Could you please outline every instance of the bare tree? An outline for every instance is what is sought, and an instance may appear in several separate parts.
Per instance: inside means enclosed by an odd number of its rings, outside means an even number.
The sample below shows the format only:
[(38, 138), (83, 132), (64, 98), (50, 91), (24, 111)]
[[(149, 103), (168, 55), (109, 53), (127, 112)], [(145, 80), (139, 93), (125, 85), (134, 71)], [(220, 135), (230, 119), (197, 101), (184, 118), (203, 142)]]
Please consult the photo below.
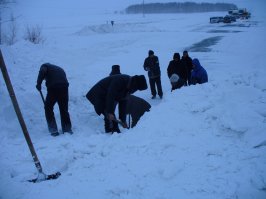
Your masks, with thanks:
[(42, 28), (38, 25), (37, 25), (30, 27), (31, 26), (27, 26), (26, 29), (25, 40), (27, 40), (35, 44), (38, 44), (44, 41), (44, 39), (42, 35)]
[(13, 0), (0, 0), (0, 46), (2, 43), (2, 24), (6, 22), (9, 22), (7, 21), (3, 21), (2, 17), (2, 13), (4, 9), (9, 8), (7, 5), (11, 3), (15, 3), (15, 0), (11, 1)]
[(8, 31), (7, 29), (6, 34), (4, 34), (4, 38), (5, 42), (9, 45), (13, 45), (16, 41), (17, 34), (18, 30), (18, 26), (16, 22), (16, 19), (12, 13), (9, 21)]
[(2, 5), (4, 5), (4, 1), (6, 0), (0, 0), (0, 46), (2, 43), (2, 27), (1, 29), (2, 25)]

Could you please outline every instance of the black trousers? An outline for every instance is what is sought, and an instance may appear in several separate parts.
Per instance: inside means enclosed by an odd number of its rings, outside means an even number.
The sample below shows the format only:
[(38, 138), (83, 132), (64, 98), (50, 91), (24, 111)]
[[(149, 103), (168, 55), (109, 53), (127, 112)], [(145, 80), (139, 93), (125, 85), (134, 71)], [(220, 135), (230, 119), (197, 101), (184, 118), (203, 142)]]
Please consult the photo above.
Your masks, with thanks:
[[(153, 78), (149, 78), (150, 87), (152, 96), (156, 96), (158, 90), (158, 94), (161, 98), (163, 95), (161, 83), (161, 77), (159, 76), (160, 77)], [(157, 87), (157, 92), (155, 87), (155, 86)]]
[(54, 111), (53, 110), (55, 103), (58, 103), (60, 114), (62, 131), (64, 132), (68, 132), (72, 131), (72, 127), (68, 110), (68, 104), (69, 98), (68, 91), (68, 87), (61, 87), (59, 88), (50, 88), (48, 89), (45, 103), (45, 114), (48, 126), (48, 128), (51, 133), (58, 132), (58, 130), (56, 122), (54, 115)]

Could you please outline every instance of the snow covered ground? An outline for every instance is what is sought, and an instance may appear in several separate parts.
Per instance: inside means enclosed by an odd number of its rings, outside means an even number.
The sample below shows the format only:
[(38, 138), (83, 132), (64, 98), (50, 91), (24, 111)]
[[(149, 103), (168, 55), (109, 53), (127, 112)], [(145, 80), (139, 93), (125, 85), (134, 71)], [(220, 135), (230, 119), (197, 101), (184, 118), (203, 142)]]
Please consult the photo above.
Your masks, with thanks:
[[(135, 15), (113, 14), (107, 9), (102, 13), (96, 11), (96, 7), (86, 14), (86, 9), (92, 7), (83, 0), (79, 0), (71, 10), (70, 3), (63, 4), (62, 9), (58, 9), (63, 0), (36, 2), (32, 0), (24, 0), (12, 5), (12, 9), (20, 16), (18, 20), (21, 33), (24, 25), (41, 24), (45, 41), (37, 46), (22, 39), (22, 33), (15, 44), (11, 46), (2, 45), (1, 49), (26, 123), (35, 148), (45, 173), (50, 174), (59, 171), (63, 174), (57, 179), (34, 184), (26, 181), (36, 177), (37, 173), (10, 100), (3, 78), (0, 78), (0, 171), (0, 199), (63, 198), (134, 199), (138, 198), (171, 199), (177, 198), (188, 199), (204, 199), (208, 198), (227, 199), (266, 199), (266, 72), (265, 68), (266, 46), (266, 15), (262, 12), (266, 7), (266, 3), (260, 0), (249, 2), (243, 0), (243, 5), (252, 7), (252, 19), (245, 21), (239, 21), (231, 25), (217, 24), (209, 24), (209, 17), (223, 15), (227, 13), (206, 13), (166, 15)], [(162, 83), (164, 94), (163, 100), (151, 100), (150, 90), (135, 93), (152, 104), (151, 112), (145, 114), (135, 128), (129, 130), (123, 129), (121, 134), (108, 135), (104, 133), (102, 118), (96, 115), (93, 108), (84, 96), (97, 81), (109, 74), (113, 64), (119, 64), (122, 72), (130, 75), (143, 74), (147, 75), (142, 66), (149, 49), (153, 49), (159, 58), (162, 74)], [(74, 134), (51, 137), (47, 131), (42, 101), (35, 87), (40, 64), (48, 62), (64, 67), (70, 83), (70, 100), (69, 105)], [(170, 84), (165, 71), (175, 51), (181, 53), (185, 49), (192, 49), (189, 53), (192, 58), (198, 58), (209, 74), (209, 83), (183, 88), (170, 93)], [(209, 48), (208, 52), (197, 48), (193, 50), (193, 45), (198, 43)], [(57, 121), (60, 125), (59, 110), (55, 107)], [(219, 38), (216, 43), (206, 43), (211, 38)], [(116, 21), (113, 28), (110, 24), (110, 19)], [(44, 85), (42, 92), (46, 93)], [(114, 6), (113, 9), (122, 9)]]

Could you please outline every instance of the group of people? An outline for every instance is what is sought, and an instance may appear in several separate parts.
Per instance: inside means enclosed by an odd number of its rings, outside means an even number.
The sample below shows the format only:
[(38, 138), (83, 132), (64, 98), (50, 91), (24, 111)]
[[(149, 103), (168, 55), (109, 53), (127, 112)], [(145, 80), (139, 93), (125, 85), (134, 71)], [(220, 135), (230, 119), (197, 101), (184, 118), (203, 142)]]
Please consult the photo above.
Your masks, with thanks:
[[(208, 82), (208, 76), (206, 71), (201, 65), (198, 59), (196, 58), (192, 60), (189, 56), (188, 51), (185, 50), (181, 59), (179, 53), (174, 53), (173, 58), (169, 63), (167, 70), (167, 74), (171, 83), (172, 88), (171, 91), (182, 87), (183, 86), (191, 85), (200, 84)], [(163, 94), (161, 82), (161, 74), (158, 57), (154, 55), (154, 51), (149, 50), (148, 55), (144, 62), (143, 66), (145, 71), (148, 71), (148, 75), (152, 97), (155, 100), (157, 93), (162, 100)]]
[[(126, 116), (128, 109), (128, 103), (133, 103), (140, 100), (136, 99), (132, 94), (138, 90), (142, 91), (147, 89), (147, 83), (144, 75), (138, 75), (130, 76), (125, 74), (121, 74), (119, 65), (113, 65), (112, 70), (109, 76), (104, 78), (98, 82), (90, 89), (86, 95), (86, 97), (94, 107), (96, 114), (104, 116), (104, 125), (106, 133), (120, 132), (118, 124), (121, 124), (124, 128), (128, 128), (128, 124), (126, 122)], [(69, 84), (64, 70), (60, 67), (46, 62), (45, 64), (41, 65), (36, 86), (37, 90), (41, 92), (41, 83), (46, 79), (47, 95), (44, 103), (45, 113), (48, 129), (52, 136), (58, 136), (59, 134), (53, 110), (55, 103), (58, 103), (60, 113), (62, 132), (72, 134), (73, 132), (68, 107), (68, 102), (69, 98), (68, 89)], [(187, 51), (183, 51), (182, 60), (179, 53), (174, 53), (173, 59), (169, 64), (167, 70), (167, 74), (171, 82), (172, 90), (188, 85), (208, 82), (208, 76), (206, 70), (201, 65), (198, 59), (191, 59), (189, 56)], [(145, 60), (143, 66), (144, 70), (148, 72), (149, 81), (152, 97), (152, 99), (156, 99), (157, 93), (161, 100), (163, 98), (163, 94), (161, 82), (161, 73), (159, 64), (159, 60), (152, 50), (148, 50), (148, 56)], [(143, 100), (142, 104), (147, 111), (150, 107), (150, 105)], [(115, 111), (117, 104), (119, 108), (119, 119), (116, 118)]]
[[(120, 132), (118, 125), (119, 122), (124, 128), (128, 128), (126, 121), (126, 115), (128, 96), (139, 90), (141, 91), (147, 89), (147, 83), (144, 75), (137, 75), (131, 76), (124, 74), (119, 74), (120, 70), (115, 74), (115, 69), (120, 66), (116, 64), (113, 68), (113, 74), (101, 80), (92, 87), (86, 95), (87, 98), (94, 107), (96, 113), (104, 116), (105, 130), (107, 133)], [(44, 104), (45, 113), (48, 129), (52, 136), (58, 136), (59, 133), (53, 110), (55, 103), (58, 103), (60, 113), (62, 132), (73, 134), (71, 122), (68, 107), (68, 102), (69, 98), (68, 89), (69, 84), (64, 70), (60, 67), (46, 62), (45, 64), (41, 65), (36, 86), (37, 90), (41, 92), (41, 85), (44, 79), (46, 80), (47, 94)], [(119, 104), (119, 121), (115, 116), (116, 104)]]

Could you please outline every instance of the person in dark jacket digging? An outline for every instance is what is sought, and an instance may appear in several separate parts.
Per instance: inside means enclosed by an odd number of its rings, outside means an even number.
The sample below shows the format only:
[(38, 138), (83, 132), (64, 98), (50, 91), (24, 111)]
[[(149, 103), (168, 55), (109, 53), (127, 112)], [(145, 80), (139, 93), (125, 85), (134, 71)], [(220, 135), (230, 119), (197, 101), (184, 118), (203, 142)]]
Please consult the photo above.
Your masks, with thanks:
[(167, 70), (167, 74), (170, 80), (172, 87), (171, 91), (178, 89), (185, 85), (187, 78), (187, 73), (186, 66), (184, 62), (180, 60), (180, 54), (178, 53), (174, 53), (173, 58), (173, 60), (169, 62), (169, 64)]
[(122, 123), (124, 128), (127, 128), (126, 120), (126, 116), (127, 98), (129, 94), (132, 94), (138, 90), (147, 90), (147, 85), (146, 80), (144, 75), (138, 75), (132, 76), (121, 74), (109, 76), (101, 80), (97, 83), (90, 89), (86, 95), (87, 98), (91, 103), (94, 107), (96, 113), (99, 115), (104, 114), (105, 129), (105, 133), (114, 132), (120, 133), (120, 130), (116, 121), (115, 112), (116, 106), (118, 102), (120, 105), (119, 114), (119, 118)]
[(198, 84), (202, 84), (208, 82), (208, 75), (206, 71), (201, 65), (198, 59), (196, 57), (195, 60), (194, 58), (192, 62), (193, 64), (193, 69), (191, 75), (191, 84), (193, 84), (194, 85), (198, 83)]
[[(126, 115), (129, 115), (129, 119), (128, 126), (132, 128), (135, 127), (141, 116), (145, 114), (143, 113), (150, 111), (151, 105), (145, 100), (139, 97), (138, 97), (131, 94), (127, 96), (127, 102)], [(113, 65), (112, 68), (112, 72), (111, 70), (110, 76), (113, 75), (121, 74), (119, 65)], [(120, 112), (120, 104), (118, 104), (118, 108)], [(132, 121), (130, 125), (130, 117)]]
[[(107, 123), (108, 125), (108, 120), (105, 125), (105, 128), (106, 132), (111, 132), (109, 131), (117, 132), (119, 131), (120, 133), (120, 131), (118, 127), (118, 123), (116, 122), (117, 123), (112, 123), (111, 126), (113, 126), (113, 129), (109, 128), (111, 127), (108, 127)], [(120, 70), (120, 66), (118, 65), (113, 65), (112, 67), (111, 74), (110, 72), (109, 76), (115, 75), (117, 75), (121, 74)], [(125, 101), (122, 101), (121, 105), (119, 102), (118, 105), (118, 110), (120, 111), (121, 108), (119, 107), (121, 106), (123, 110), (123, 102)], [(116, 104), (117, 106), (117, 103)]]
[[(127, 103), (127, 108), (126, 112), (129, 116), (129, 121), (128, 123), (131, 128), (135, 127), (139, 120), (144, 114), (145, 112), (149, 112), (151, 107), (151, 105), (145, 100), (141, 98), (134, 95), (129, 95)], [(131, 124), (130, 126), (130, 118), (132, 119)]]
[[(152, 99), (155, 99), (158, 91), (158, 95), (162, 100), (163, 94), (161, 83), (161, 74), (158, 57), (154, 55), (154, 51), (150, 50), (149, 49), (148, 55), (149, 56), (145, 59), (143, 67), (145, 71), (148, 71), (149, 80), (152, 97)], [(157, 90), (156, 92), (156, 88), (157, 86)]]
[(58, 103), (59, 108), (60, 112), (62, 132), (67, 132), (72, 134), (72, 127), (70, 118), (68, 110), (68, 105), (69, 97), (68, 88), (69, 84), (66, 75), (65, 71), (60, 67), (49, 63), (46, 63), (41, 65), (38, 76), (37, 80), (37, 84), (36, 86), (37, 90), (41, 92), (41, 85), (43, 80), (46, 79), (47, 94), (45, 102), (44, 101), (45, 114), (48, 126), (48, 129), (52, 136), (59, 136), (57, 125), (54, 114), (53, 110), (55, 103)]

